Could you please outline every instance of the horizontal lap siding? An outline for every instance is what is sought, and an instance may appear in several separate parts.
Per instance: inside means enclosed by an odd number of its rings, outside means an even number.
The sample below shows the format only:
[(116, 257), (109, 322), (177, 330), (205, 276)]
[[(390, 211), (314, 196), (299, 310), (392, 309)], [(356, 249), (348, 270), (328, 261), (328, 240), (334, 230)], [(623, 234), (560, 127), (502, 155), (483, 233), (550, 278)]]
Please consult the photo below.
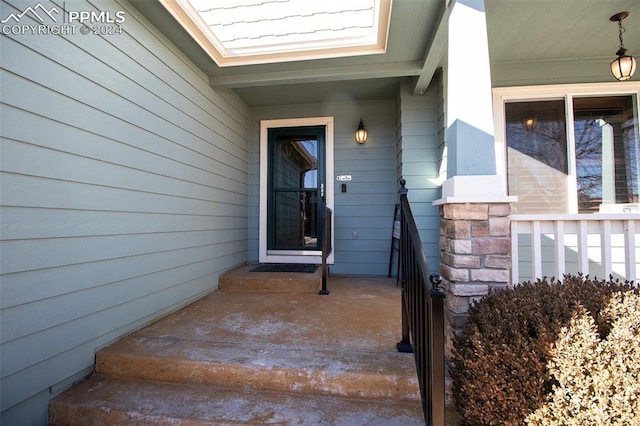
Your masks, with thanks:
[[(125, 11), (124, 33), (102, 37), (94, 35), (3, 35), (0, 40), (2, 100), (0, 108), (2, 138), (1, 223), (1, 277), (0, 318), (2, 354), (0, 362), (2, 423), (16, 420), (15, 405), (33, 398), (33, 411), (46, 413), (41, 394), (92, 367), (95, 349), (144, 324), (215, 289), (220, 273), (246, 260), (247, 234), (248, 146), (249, 109), (231, 93), (211, 90), (204, 75), (126, 2), (66, 2), (68, 10)], [(22, 10), (25, 2), (9, 1), (2, 4), (2, 16)]]
[(409, 85), (403, 85), (400, 94), (399, 103), (397, 136), (398, 140), (397, 157), (397, 174), (406, 180), (409, 201), (423, 245), (430, 269), (436, 273), (439, 268), (440, 257), (439, 238), (439, 225), (440, 221), (438, 208), (431, 203), (441, 197), (438, 180), (443, 157), (441, 124), (442, 126), (439, 81), (435, 78), (425, 95), (412, 96)]

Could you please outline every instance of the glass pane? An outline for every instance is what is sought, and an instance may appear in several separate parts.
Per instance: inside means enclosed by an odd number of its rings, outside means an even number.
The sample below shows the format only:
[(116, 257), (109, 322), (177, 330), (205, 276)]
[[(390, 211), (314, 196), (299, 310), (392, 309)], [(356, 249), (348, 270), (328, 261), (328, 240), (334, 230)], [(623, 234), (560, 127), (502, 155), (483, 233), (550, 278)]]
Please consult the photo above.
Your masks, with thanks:
[(291, 129), (276, 135), (273, 141), (272, 150), (272, 192), (273, 202), (271, 211), (273, 235), (271, 249), (294, 250), (318, 250), (318, 218), (319, 172), (318, 168), (319, 160), (319, 142), (317, 128), (307, 133), (304, 129)]
[(634, 203), (638, 202), (639, 163), (638, 156), (639, 149), (638, 134), (638, 116), (634, 112), (635, 99), (631, 96), (614, 96), (610, 97), (578, 98), (574, 99), (574, 109), (578, 207), (580, 213), (604, 211), (617, 211), (611, 207), (617, 204)]
[(508, 182), (509, 194), (518, 196), (518, 201), (514, 206), (514, 213), (568, 213), (569, 201), (567, 193), (568, 183), (567, 143), (566, 132), (565, 107), (563, 99), (550, 101), (516, 102), (505, 104)]
[(302, 191), (276, 191), (275, 196), (274, 241), (275, 245), (280, 248), (298, 248), (315, 249), (318, 247), (317, 230), (318, 232), (317, 213), (318, 200), (317, 197), (317, 190), (304, 190)]
[(303, 139), (299, 138), (283, 138), (276, 139), (274, 149), (274, 189), (295, 188), (317, 188), (318, 148), (318, 141), (307, 138)]

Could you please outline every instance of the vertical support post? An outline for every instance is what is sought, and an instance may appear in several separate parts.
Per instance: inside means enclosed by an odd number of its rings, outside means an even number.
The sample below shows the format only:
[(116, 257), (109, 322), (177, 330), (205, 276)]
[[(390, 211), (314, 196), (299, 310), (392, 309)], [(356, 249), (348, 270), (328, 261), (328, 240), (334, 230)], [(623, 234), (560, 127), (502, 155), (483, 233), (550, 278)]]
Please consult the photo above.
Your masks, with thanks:
[(328, 295), (331, 293), (330, 292), (327, 288), (327, 276), (328, 272), (327, 269), (326, 260), (323, 260), (322, 269), (322, 288), (319, 292), (319, 295)]
[(555, 234), (555, 273), (557, 278), (560, 279), (564, 276), (566, 268), (565, 253), (565, 240), (564, 221), (558, 220), (555, 224), (554, 228)]
[(510, 225), (511, 229), (511, 251), (512, 259), (511, 263), (510, 282), (512, 283), (516, 283), (520, 281), (519, 273), (519, 255), (518, 251), (519, 243), (519, 222), (513, 220)]
[(327, 279), (328, 271), (327, 258), (332, 249), (331, 242), (332, 212), (323, 202), (322, 205), (322, 227), (323, 225), (322, 234), (322, 256), (321, 254), (322, 262), (322, 288), (319, 292), (319, 295), (329, 295), (330, 293), (327, 287)]
[[(484, 0), (458, 0), (451, 3), (451, 10), (448, 24), (446, 82), (447, 100), (446, 105), (447, 153), (447, 178), (458, 177), (458, 181), (454, 186), (456, 190), (473, 191), (470, 187), (459, 187), (464, 182), (474, 188), (479, 181), (476, 176), (495, 176), (497, 169), (493, 122), (491, 68), (485, 6)], [(479, 196), (495, 189), (480, 183), (480, 193), (470, 193)], [(473, 72), (468, 72), (469, 63), (473, 63)], [(497, 186), (503, 183), (495, 177)]]
[(402, 312), (402, 340), (396, 344), (397, 351), (401, 353), (413, 353), (413, 349), (410, 340), (410, 334), (408, 314), (405, 296), (403, 290), (401, 306)]
[(625, 252), (625, 261), (626, 279), (634, 282), (637, 280), (636, 271), (636, 254), (635, 249), (636, 245), (635, 240), (635, 227), (636, 223), (635, 220), (625, 220), (623, 230), (624, 228)]
[[(611, 237), (611, 221), (605, 220), (602, 224), (601, 231), (600, 229), (601, 237), (601, 262), (603, 266), (604, 270), (604, 278), (609, 280), (612, 273), (612, 260)], [(558, 221), (559, 224), (562, 221)]]
[(406, 255), (405, 226), (403, 204), (402, 199), (407, 197), (408, 190), (405, 186), (407, 181), (402, 178), (399, 182), (401, 186), (399, 190), (400, 202), (400, 236), (398, 254), (398, 279), (401, 285), (402, 332), (402, 339), (396, 346), (398, 352), (405, 353), (413, 353), (413, 349), (411, 345), (408, 312), (405, 278), (406, 273), (404, 265)]
[(438, 274), (431, 274), (430, 279), (432, 286), (430, 293), (431, 308), (429, 310), (430, 317), (429, 321), (430, 325), (431, 343), (431, 363), (430, 367), (431, 373), (431, 383), (429, 407), (431, 415), (431, 420), (433, 425), (445, 425), (445, 343), (444, 304), (445, 296), (439, 287), (442, 280)]
[(577, 221), (578, 245), (578, 258), (579, 270), (586, 275), (585, 276), (589, 274), (589, 256), (588, 249), (589, 251), (588, 234), (588, 226), (587, 221), (583, 220)]
[(534, 221), (532, 225), (531, 245), (532, 263), (532, 275), (531, 280), (534, 281), (538, 278), (542, 278), (542, 246), (541, 225), (540, 221)]

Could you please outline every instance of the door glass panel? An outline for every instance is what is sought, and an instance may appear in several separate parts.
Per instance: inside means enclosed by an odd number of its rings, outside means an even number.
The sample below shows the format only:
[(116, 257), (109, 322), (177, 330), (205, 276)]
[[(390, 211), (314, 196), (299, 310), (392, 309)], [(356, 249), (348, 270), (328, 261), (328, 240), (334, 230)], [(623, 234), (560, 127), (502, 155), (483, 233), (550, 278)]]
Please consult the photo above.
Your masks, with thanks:
[(317, 198), (315, 190), (296, 191), (279, 191), (275, 192), (274, 243), (276, 247), (285, 248), (304, 248), (312, 250), (317, 247)]
[(294, 130), (283, 130), (275, 129), (273, 136), (270, 141), (271, 159), (270, 176), (271, 181), (269, 222), (271, 227), (269, 249), (298, 250), (318, 250), (320, 246), (318, 241), (319, 219), (318, 200), (321, 195), (322, 174), (319, 165), (321, 159), (320, 152), (321, 145), (317, 133), (312, 132), (306, 133), (304, 129)]

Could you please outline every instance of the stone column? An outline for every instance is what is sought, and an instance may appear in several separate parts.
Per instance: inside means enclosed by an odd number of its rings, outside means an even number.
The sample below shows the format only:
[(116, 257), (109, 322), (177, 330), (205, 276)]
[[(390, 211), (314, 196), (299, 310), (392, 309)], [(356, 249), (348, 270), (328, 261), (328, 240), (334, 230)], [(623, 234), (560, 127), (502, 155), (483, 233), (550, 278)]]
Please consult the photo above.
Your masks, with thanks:
[(447, 66), (444, 73), (446, 96), (446, 116), (447, 178), (442, 185), (442, 197), (434, 202), (440, 209), (440, 271), (447, 302), (445, 324), (447, 358), (451, 358), (453, 337), (466, 324), (470, 304), (489, 293), (492, 288), (502, 288), (510, 285), (511, 252), (510, 235), (510, 204), (518, 198), (506, 195), (506, 183), (502, 173), (501, 152), (497, 152), (494, 134), (489, 50), (485, 8), (483, 0), (457, 0), (452, 2), (448, 26)]
[(470, 304), (489, 293), (491, 289), (504, 288), (510, 285), (511, 251), (510, 240), (510, 205), (507, 201), (500, 203), (453, 203), (440, 205), (440, 248), (441, 254), (440, 273), (443, 280), (442, 287), (446, 295), (445, 320), (446, 351), (447, 359), (451, 359), (453, 336), (460, 332), (466, 321)]
[(503, 288), (510, 285), (511, 254), (510, 235), (510, 204), (517, 201), (516, 197), (507, 195), (502, 151), (497, 150), (494, 136), (491, 67), (484, 0), (457, 0), (449, 3), (451, 8), (448, 25), (447, 64), (443, 73), (445, 93), (445, 129), (447, 160), (446, 179), (442, 184), (442, 197), (432, 203), (440, 208), (440, 261), (439, 270), (443, 280), (442, 287), (446, 296), (445, 316), (446, 354), (450, 361), (454, 334), (460, 332), (466, 322), (470, 305), (494, 288)]

